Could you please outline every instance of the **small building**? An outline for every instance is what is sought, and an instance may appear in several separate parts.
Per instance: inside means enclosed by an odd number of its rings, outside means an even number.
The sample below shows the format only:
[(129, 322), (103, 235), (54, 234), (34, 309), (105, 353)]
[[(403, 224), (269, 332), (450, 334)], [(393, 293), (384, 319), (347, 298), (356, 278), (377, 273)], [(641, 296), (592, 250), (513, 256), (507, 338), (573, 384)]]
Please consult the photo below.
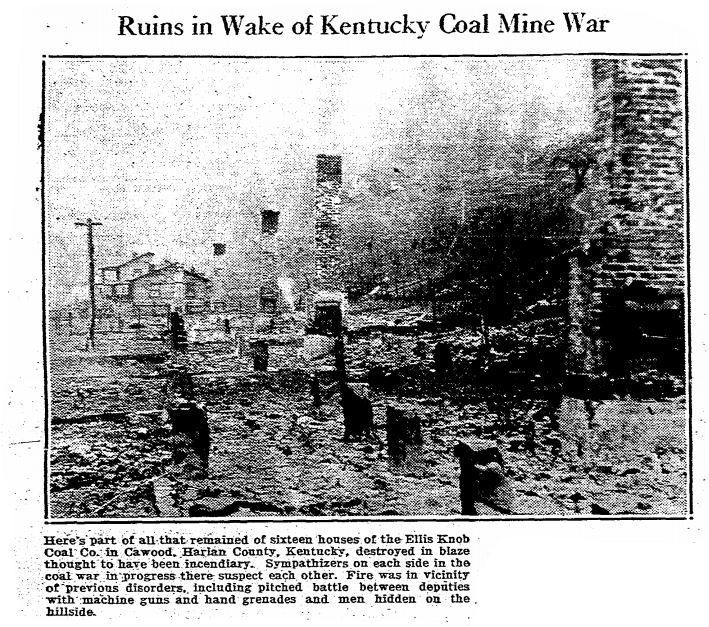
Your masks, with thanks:
[(134, 257), (123, 264), (99, 268), (95, 281), (97, 294), (101, 302), (116, 302), (125, 301), (130, 302), (132, 298), (130, 292), (130, 280), (149, 273), (155, 269), (154, 254), (149, 252)]
[(210, 299), (210, 280), (194, 271), (185, 269), (179, 264), (170, 263), (128, 281), (132, 302), (137, 305), (167, 305), (174, 309), (185, 311), (200, 311), (209, 307)]
[(210, 280), (193, 270), (187, 270), (179, 264), (168, 262), (159, 267), (155, 266), (153, 253), (145, 253), (134, 257), (123, 264), (103, 267), (98, 270), (95, 284), (100, 306), (113, 309), (123, 306), (132, 306), (179, 309), (183, 311), (202, 311), (210, 306)]

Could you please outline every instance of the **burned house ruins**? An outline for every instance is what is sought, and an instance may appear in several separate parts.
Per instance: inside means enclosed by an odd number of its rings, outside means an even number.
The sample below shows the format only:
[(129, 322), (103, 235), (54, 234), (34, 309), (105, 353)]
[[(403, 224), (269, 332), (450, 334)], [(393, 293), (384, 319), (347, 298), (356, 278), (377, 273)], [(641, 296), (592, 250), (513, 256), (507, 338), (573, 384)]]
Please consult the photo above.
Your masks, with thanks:
[[(273, 59), (267, 74), (257, 59), (218, 59), (203, 65), (160, 59), (165, 90), (152, 90), (155, 69), (137, 59), (80, 64), (62, 59), (48, 59), (47, 188), (48, 293), (47, 334), (49, 383), (48, 512), (51, 519), (264, 517), (685, 516), (688, 510), (686, 351), (687, 270), (684, 66), (679, 57), (569, 58)], [(72, 210), (77, 198), (95, 209), (96, 242), (87, 247)], [(107, 126), (107, 145), (82, 143), (85, 125), (94, 122)], [(211, 104), (190, 111), (174, 107), (174, 93), (198, 94)], [(125, 127), (126, 110), (149, 126), (153, 142)], [(87, 286), (87, 261), (95, 253), (100, 273)], [(90, 151), (93, 168), (80, 168), (74, 157)], [(127, 98), (123, 62), (136, 80)], [(131, 258), (129, 250), (156, 251)], [(209, 88), (216, 76), (226, 88)], [(303, 95), (304, 77), (314, 88)]]

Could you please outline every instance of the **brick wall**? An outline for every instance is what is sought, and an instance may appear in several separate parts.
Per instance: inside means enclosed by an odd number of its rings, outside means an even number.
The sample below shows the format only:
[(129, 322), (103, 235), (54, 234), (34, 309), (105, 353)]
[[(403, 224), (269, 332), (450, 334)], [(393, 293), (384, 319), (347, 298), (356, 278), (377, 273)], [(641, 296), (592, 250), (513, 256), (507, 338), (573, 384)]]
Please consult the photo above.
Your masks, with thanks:
[(626, 338), (634, 335), (657, 339), (658, 351), (683, 340), (682, 330), (672, 327), (658, 333), (638, 330), (638, 325), (661, 326), (683, 319), (685, 279), (684, 264), (684, 82), (682, 62), (678, 60), (650, 59), (598, 59), (592, 61), (595, 118), (594, 133), (598, 164), (589, 172), (586, 188), (575, 201), (578, 234), (580, 239), (579, 254), (571, 259), (569, 374), (588, 378), (628, 376), (628, 372), (618, 372), (616, 356), (627, 366), (638, 346), (627, 344)]

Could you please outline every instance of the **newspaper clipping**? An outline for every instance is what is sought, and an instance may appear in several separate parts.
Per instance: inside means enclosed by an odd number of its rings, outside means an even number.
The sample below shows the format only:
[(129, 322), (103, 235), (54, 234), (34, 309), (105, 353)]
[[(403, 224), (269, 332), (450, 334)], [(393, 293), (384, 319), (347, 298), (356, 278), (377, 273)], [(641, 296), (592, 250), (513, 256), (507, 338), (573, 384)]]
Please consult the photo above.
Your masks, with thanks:
[(12, 9), (26, 29), (14, 32), (12, 111), (15, 164), (8, 224), (6, 454), (7, 624), (58, 617), (96, 617), (100, 621), (329, 624), (342, 623), (621, 624), (700, 623), (703, 482), (702, 391), (692, 389), (694, 345), (702, 344), (702, 298), (689, 289), (703, 256), (694, 177), (705, 151), (700, 133), (701, 33), (688, 4), (513, 5), (503, 0), (495, 5), (280, 3), (121, 3), (109, 5), (34, 2)]

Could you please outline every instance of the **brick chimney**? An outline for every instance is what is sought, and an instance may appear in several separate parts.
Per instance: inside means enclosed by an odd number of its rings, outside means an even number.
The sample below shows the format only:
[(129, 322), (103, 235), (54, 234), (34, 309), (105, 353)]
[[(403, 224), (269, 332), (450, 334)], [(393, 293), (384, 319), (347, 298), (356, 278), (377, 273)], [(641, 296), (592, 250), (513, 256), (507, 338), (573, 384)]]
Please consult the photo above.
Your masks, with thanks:
[(258, 299), (259, 303), (259, 310), (262, 316), (272, 316), (278, 313), (279, 296), (278, 279), (281, 264), (277, 233), (278, 235), (279, 214), (277, 210), (265, 209), (261, 211), (261, 226), (259, 240), (259, 267), (260, 282)]
[(327, 335), (340, 335), (345, 311), (345, 297), (343, 267), (341, 212), (342, 158), (338, 155), (320, 155), (316, 156), (316, 192), (314, 221), (315, 225), (315, 275), (313, 283), (313, 299), (310, 320), (315, 332)]
[(586, 187), (573, 204), (578, 221), (579, 252), (570, 262), (570, 325), (568, 371), (571, 379), (583, 384), (623, 380), (632, 382), (633, 368), (675, 368), (680, 375), (684, 369), (685, 213), (684, 162), (684, 78), (681, 60), (628, 58), (592, 60), (597, 166), (589, 173)]

